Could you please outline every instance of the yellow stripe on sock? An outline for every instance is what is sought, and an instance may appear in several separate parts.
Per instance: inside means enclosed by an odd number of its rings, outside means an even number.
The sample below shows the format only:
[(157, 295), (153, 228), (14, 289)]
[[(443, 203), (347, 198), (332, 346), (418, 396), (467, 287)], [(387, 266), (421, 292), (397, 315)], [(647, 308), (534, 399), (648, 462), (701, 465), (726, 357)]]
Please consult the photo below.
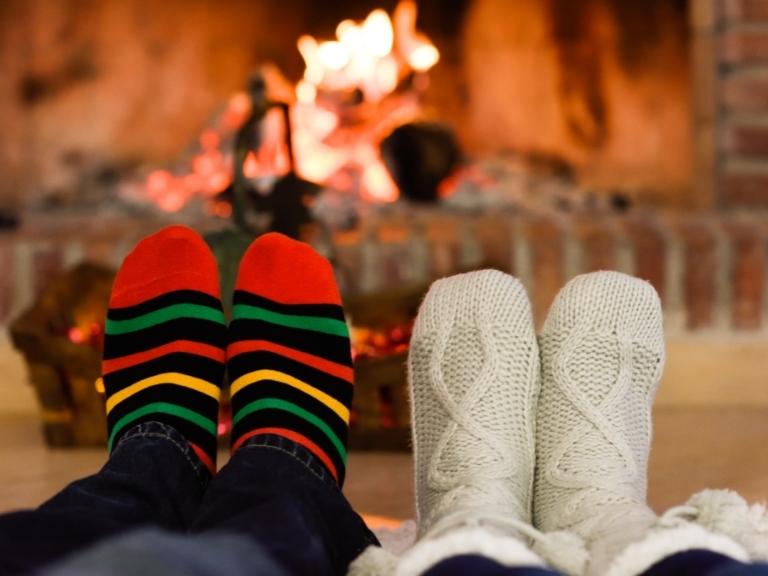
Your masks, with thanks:
[(152, 386), (170, 384), (185, 387), (197, 391), (210, 397), (218, 401), (220, 397), (220, 389), (219, 387), (204, 380), (180, 373), (176, 372), (169, 372), (156, 375), (139, 381), (122, 389), (109, 397), (106, 404), (107, 415), (119, 403), (133, 395)]
[(248, 386), (257, 382), (267, 380), (282, 383), (295, 388), (318, 400), (337, 414), (345, 423), (349, 423), (350, 414), (349, 409), (340, 402), (331, 396), (294, 377), (279, 371), (263, 369), (248, 373), (236, 379), (230, 386), (230, 397), (234, 397), (239, 391)]

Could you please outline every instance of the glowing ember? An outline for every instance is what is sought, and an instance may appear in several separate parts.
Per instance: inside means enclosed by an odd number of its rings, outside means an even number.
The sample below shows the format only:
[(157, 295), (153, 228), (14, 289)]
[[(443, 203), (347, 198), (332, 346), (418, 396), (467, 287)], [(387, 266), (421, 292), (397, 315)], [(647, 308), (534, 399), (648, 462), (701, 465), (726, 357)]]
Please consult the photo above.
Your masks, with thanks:
[[(298, 38), (297, 47), (305, 63), (303, 78), (295, 85), (294, 94), (286, 95), (284, 79), (272, 70), (265, 78), (269, 93), (281, 92), (279, 99), (289, 101), (296, 172), (301, 177), (342, 193), (353, 194), (367, 202), (392, 202), (400, 194), (379, 156), (379, 142), (397, 126), (418, 119), (421, 113), (415, 86), (423, 86), (425, 82), (411, 82), (412, 77), (426, 72), (439, 61), (439, 52), (426, 36), (416, 30), (417, 7), (413, 0), (402, 0), (391, 17), (383, 9), (375, 9), (361, 23), (346, 19), (336, 27), (336, 38), (322, 41), (308, 35)], [(153, 171), (146, 181), (145, 196), (163, 210), (170, 212), (179, 211), (193, 195), (209, 198), (206, 213), (224, 216), (230, 212), (215, 197), (232, 183), (232, 136), (252, 111), (249, 96), (245, 92), (232, 95), (216, 124), (202, 133), (199, 140), (199, 150), (190, 160), (189, 174), (181, 175), (162, 170)], [(283, 119), (270, 113), (262, 122), (259, 149), (248, 154), (243, 169), (245, 176), (251, 179), (284, 175), (289, 169), (288, 151), (284, 148)]]

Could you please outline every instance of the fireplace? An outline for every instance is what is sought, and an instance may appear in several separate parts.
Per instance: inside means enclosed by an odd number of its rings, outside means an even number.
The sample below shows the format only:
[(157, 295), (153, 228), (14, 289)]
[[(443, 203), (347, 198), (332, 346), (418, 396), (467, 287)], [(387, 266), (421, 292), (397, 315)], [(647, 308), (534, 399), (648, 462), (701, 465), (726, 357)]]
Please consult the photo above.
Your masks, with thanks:
[[(182, 221), (212, 233), (227, 225), (231, 208), (224, 193), (232, 181), (231, 141), (254, 104), (245, 90), (254, 70), (261, 70), (269, 92), (267, 101), (291, 106), (316, 105), (322, 82), (311, 82), (311, 53), (326, 41), (342, 43), (346, 29), (391, 27), (392, 47), (378, 56), (401, 67), (382, 71), (386, 95), (347, 86), (325, 97), (336, 98), (335, 117), (359, 129), (371, 109), (384, 126), (364, 142), (357, 171), (300, 172), (310, 157), (299, 137), (306, 124), (294, 123), (295, 169), (327, 191), (323, 212), (302, 236), (331, 258), (350, 309), (365, 310), (365, 302), (387, 302), (385, 309), (409, 313), (430, 281), (442, 275), (489, 266), (516, 274), (528, 288), (539, 322), (561, 284), (578, 272), (615, 268), (651, 281), (663, 297), (669, 331), (686, 338), (705, 334), (760, 336), (764, 331), (767, 141), (764, 113), (768, 106), (762, 72), (768, 60), (761, 24), (768, 21), (768, 3), (761, 0), (586, 0), (582, 2), (511, 0), (420, 0), (416, 23), (397, 13), (401, 2), (274, 0), (256, 2), (83, 0), (59, 5), (41, 0), (10, 0), (0, 5), (0, 59), (6, 72), (0, 82), (0, 174), (0, 211), (20, 215), (21, 229), (0, 236), (0, 261), (7, 273), (0, 283), (0, 319), (5, 323), (29, 306), (59, 273), (86, 259), (114, 268), (135, 240), (166, 222)], [(436, 200), (402, 203), (405, 190), (386, 163), (385, 142), (399, 124), (375, 106), (391, 102), (405, 126), (417, 126), (419, 142), (434, 136), (449, 160), (460, 149), (460, 161), (444, 161)], [(360, 421), (402, 428), (407, 421), (400, 378), (408, 324), (385, 326), (356, 312), (359, 351), (373, 360), (392, 351), (388, 372), (374, 370), (377, 381)], [(286, 167), (286, 125), (278, 110), (262, 124), (271, 144), (245, 157), (249, 177), (262, 177), (265, 164), (279, 176)], [(425, 47), (428, 65), (408, 60), (409, 51), (397, 52), (403, 21), (414, 46)], [(335, 152), (351, 131), (318, 141)], [(408, 159), (401, 142), (393, 144), (396, 156)], [(268, 151), (266, 163), (255, 153)]]
[[(177, 168), (215, 117), (246, 84), (251, 71), (269, 62), (295, 85), (306, 68), (296, 44), (300, 38), (332, 39), (340, 22), (361, 21), (376, 7), (395, 15), (396, 1), (318, 3), (298, 0), (252, 2), (170, 1), (159, 7), (143, 1), (96, 0), (54, 4), (13, 0), (2, 6), (4, 85), (0, 91), (3, 138), (0, 169), (4, 174), (0, 198), (6, 206), (44, 206), (93, 201), (112, 195), (126, 177), (144, 178), (151, 169)], [(580, 187), (599, 194), (624, 194), (639, 204), (700, 208), (710, 202), (694, 187), (696, 126), (689, 107), (696, 90), (691, 63), (698, 42), (693, 15), (704, 1), (656, 0), (639, 4), (625, 0), (590, 0), (586, 2), (506, 0), (419, 1), (418, 33), (438, 47), (441, 59), (425, 80), (422, 115), (450, 126), (467, 157), (480, 158), (509, 153), (566, 167)], [(392, 190), (383, 190), (378, 199), (391, 200)], [(305, 84), (298, 93), (305, 96), (310, 87)]]
[[(768, 10), (762, 0), (589, 0), (585, 2), (508, 0), (419, 1), (417, 22), (409, 24), (410, 41), (436, 49), (425, 70), (415, 70), (418, 110), (410, 117), (439, 122), (454, 138), (465, 160), (439, 193), (453, 194), (454, 204), (420, 212), (391, 210), (375, 215), (366, 206), (384, 206), (401, 192), (373, 160), (381, 190), (352, 185), (362, 198), (361, 220), (338, 218), (339, 204), (328, 204), (332, 230), (316, 240), (336, 251), (340, 262), (374, 255), (380, 239), (432, 235), (430, 217), (441, 222), (441, 211), (500, 212), (519, 218), (530, 213), (569, 235), (590, 220), (615, 221), (631, 206), (632, 218), (652, 221), (666, 239), (703, 233), (702, 247), (727, 243), (718, 253), (726, 269), (746, 244), (756, 265), (762, 266), (762, 207), (765, 201), (768, 148), (763, 112), (768, 104), (761, 72), (768, 58), (760, 22), (768, 20)], [(228, 208), (191, 203), (189, 210), (175, 213), (186, 203), (166, 190), (192, 170), (201, 151), (227, 151), (210, 126), (234, 110), (234, 124), (250, 74), (261, 65), (270, 64), (282, 93), (301, 101), (318, 88), (305, 83), (308, 66), (296, 44), (308, 35), (320, 41), (337, 38), (341, 22), (364, 23), (372, 13), (390, 15), (396, 34), (398, 1), (322, 3), (299, 0), (164, 2), (161, 7), (141, 0), (84, 0), (69, 3), (11, 0), (0, 5), (0, 59), (4, 72), (0, 85), (0, 211), (21, 216), (22, 233), (1, 238), (5, 268), (30, 280), (5, 282), (0, 309), (5, 320), (24, 307), (35, 292), (29, 287), (85, 257), (113, 264), (134, 236), (167, 220), (185, 220), (204, 230), (217, 227)], [(473, 243), (440, 231), (430, 245), (444, 256), (455, 246)], [(144, 199), (158, 192), (148, 211), (121, 202), (128, 182)], [(370, 273), (346, 283), (369, 290), (384, 273), (375, 263)], [(599, 255), (611, 250), (589, 233), (589, 255), (608, 266), (613, 259)], [(209, 193), (225, 186), (229, 174), (201, 161), (211, 176)], [(529, 244), (537, 256), (530, 269), (545, 265), (537, 259), (558, 231)], [(558, 275), (543, 274), (557, 284), (579, 269), (574, 264)], [(741, 227), (744, 208), (751, 232), (733, 236), (733, 229)], [(399, 220), (390, 232), (377, 232), (378, 221)], [(424, 266), (413, 264), (405, 276), (422, 279)], [(577, 253), (568, 240), (552, 253)], [(450, 273), (451, 265), (430, 265), (426, 268)], [(677, 225), (691, 219), (703, 225)], [(98, 230), (108, 220), (110, 231)]]

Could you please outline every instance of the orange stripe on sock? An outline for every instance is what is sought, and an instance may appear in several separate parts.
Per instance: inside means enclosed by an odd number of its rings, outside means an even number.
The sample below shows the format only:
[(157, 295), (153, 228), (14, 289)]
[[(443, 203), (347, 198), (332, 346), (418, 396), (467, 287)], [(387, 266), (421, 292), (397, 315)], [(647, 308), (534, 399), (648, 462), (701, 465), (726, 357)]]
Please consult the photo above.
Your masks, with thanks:
[(225, 362), (226, 356), (223, 349), (203, 343), (184, 340), (179, 340), (156, 347), (152, 349), (114, 359), (104, 360), (102, 364), (102, 375), (104, 375), (149, 361), (156, 359), (168, 354), (180, 352), (193, 354), (199, 356), (206, 357), (219, 362)]
[(297, 350), (268, 341), (262, 340), (249, 340), (245, 341), (241, 341), (230, 344), (227, 351), (228, 357), (232, 358), (240, 354), (259, 351), (267, 351), (275, 353), (312, 367), (353, 384), (354, 378), (354, 372), (352, 368)]
[(210, 472), (214, 476), (216, 473), (216, 468), (215, 464), (204, 450), (192, 442), (188, 442), (188, 443), (197, 456)]
[(294, 431), (286, 429), (274, 427), (261, 428), (250, 431), (242, 436), (233, 444), (232, 449), (233, 453), (247, 440), (257, 435), (264, 434), (273, 434), (282, 436), (299, 444), (307, 449), (323, 463), (338, 483), (338, 477), (336, 469), (333, 463), (324, 451), (312, 441), (304, 436)]

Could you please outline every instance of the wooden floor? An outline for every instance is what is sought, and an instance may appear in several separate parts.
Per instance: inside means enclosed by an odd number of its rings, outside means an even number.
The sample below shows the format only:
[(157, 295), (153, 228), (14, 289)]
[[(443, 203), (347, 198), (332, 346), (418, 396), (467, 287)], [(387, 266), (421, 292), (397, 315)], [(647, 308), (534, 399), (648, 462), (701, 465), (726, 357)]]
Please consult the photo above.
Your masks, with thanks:
[[(750, 500), (768, 500), (768, 411), (745, 408), (665, 408), (657, 410), (649, 483), (649, 502), (658, 510), (684, 502), (691, 493), (707, 487), (725, 487), (737, 490)], [(50, 450), (44, 446), (34, 414), (0, 414), (0, 512), (21, 508), (34, 507), (73, 480), (96, 471), (105, 460), (103, 450)], [(412, 464), (410, 454), (351, 453), (345, 491), (353, 505), (362, 513), (398, 519), (413, 517)]]

